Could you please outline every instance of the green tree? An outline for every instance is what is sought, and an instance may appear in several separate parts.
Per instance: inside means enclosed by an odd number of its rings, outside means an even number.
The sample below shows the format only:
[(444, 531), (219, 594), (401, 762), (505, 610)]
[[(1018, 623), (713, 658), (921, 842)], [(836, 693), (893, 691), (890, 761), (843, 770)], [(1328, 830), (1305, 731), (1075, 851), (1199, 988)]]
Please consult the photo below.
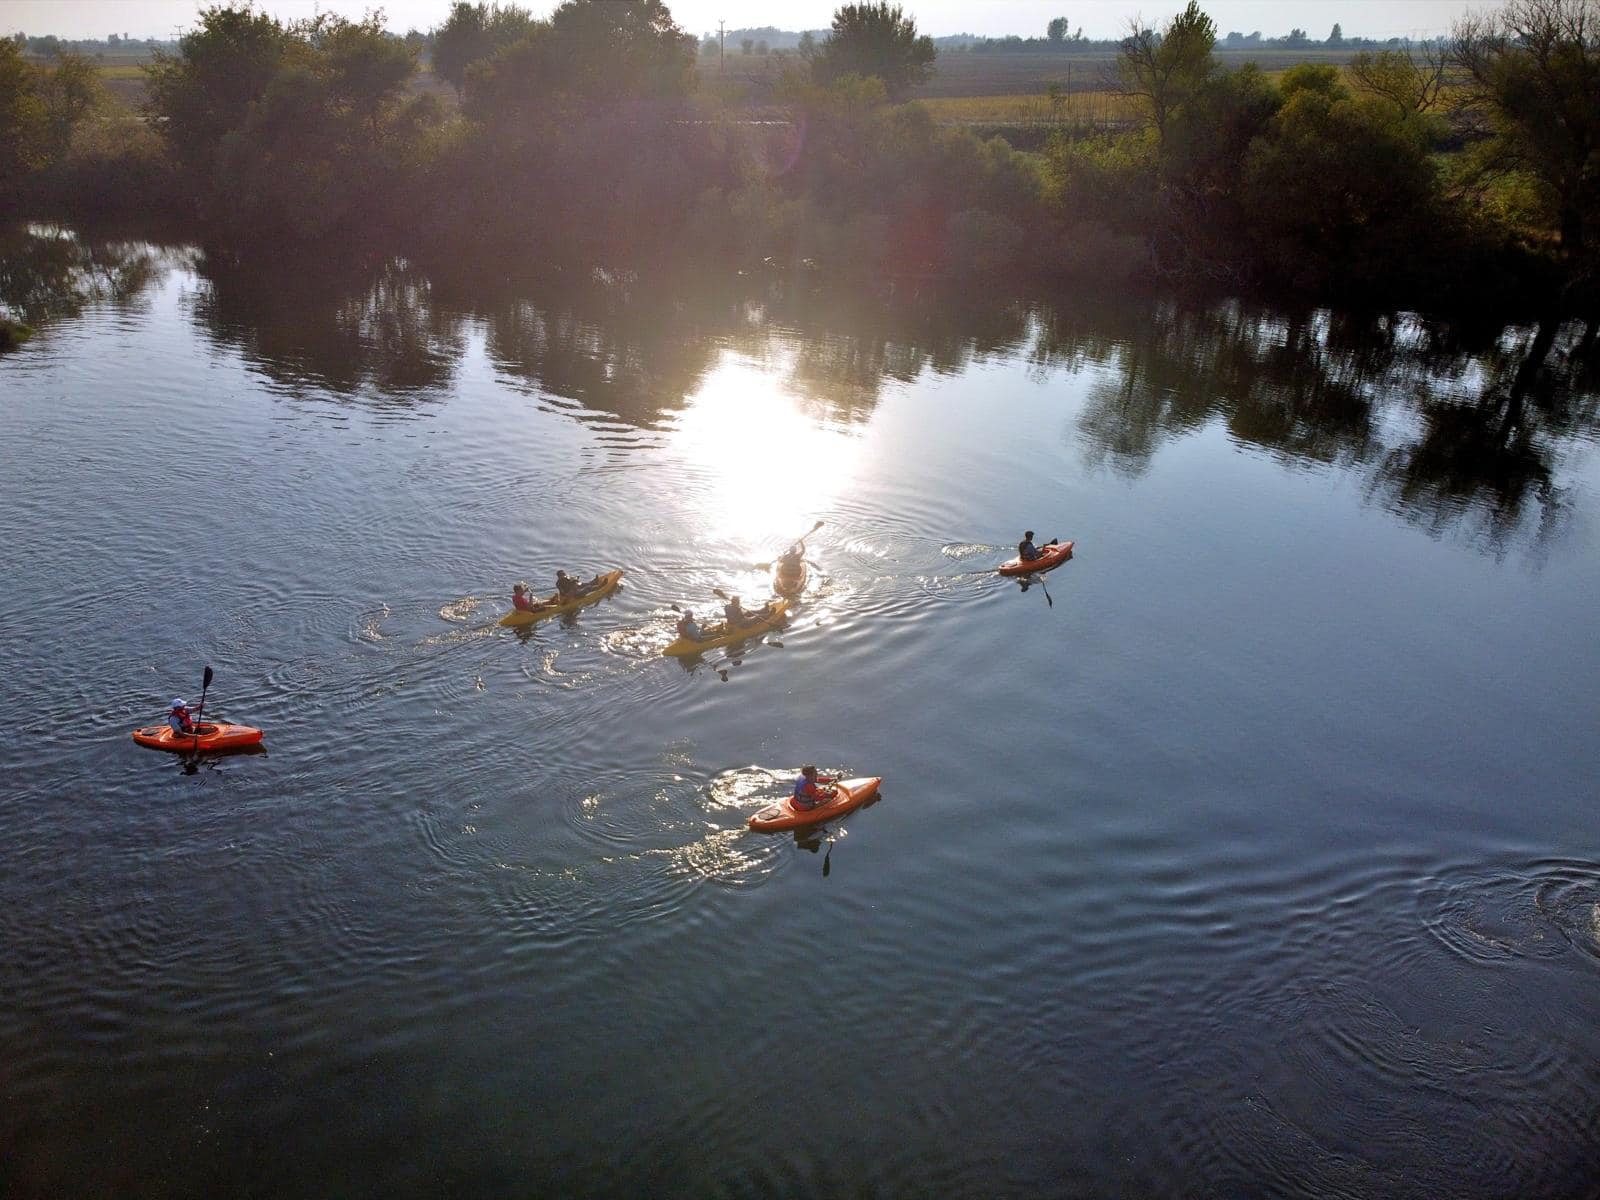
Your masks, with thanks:
[(502, 48), (518, 40), (531, 31), (535, 22), (529, 11), (516, 5), (492, 3), (472, 3), (456, 0), (444, 24), (433, 32), (432, 62), (435, 73), (454, 86), (459, 94), (464, 91), (467, 73), (473, 64), (486, 60)]
[(1242, 188), (1247, 224), (1269, 277), (1281, 285), (1314, 293), (1331, 289), (1368, 293), (1392, 290), (1398, 280), (1425, 268), (1442, 223), (1434, 168), (1430, 160), (1427, 131), (1420, 121), (1400, 119), (1388, 105), (1372, 98), (1352, 96), (1333, 68), (1303, 65), (1286, 73), (1280, 83), (1284, 101), (1264, 134), (1253, 141), (1246, 160)]
[(58, 53), (54, 67), (42, 75), (40, 92), (46, 107), (49, 131), (51, 157), (58, 159), (66, 154), (75, 132), (84, 121), (105, 105), (106, 91), (92, 62), (83, 56), (69, 53)]
[(1394, 106), (1399, 116), (1428, 112), (1438, 105), (1445, 80), (1447, 63), (1443, 54), (1430, 51), (1415, 53), (1409, 50), (1385, 50), (1377, 53), (1362, 51), (1349, 63), (1348, 72), (1357, 89), (1363, 93), (1384, 99)]
[(1195, 0), (1190, 0), (1185, 10), (1173, 18), (1162, 32), (1134, 23), (1129, 36), (1123, 40), (1117, 66), (1123, 93), (1142, 98), (1158, 136), (1164, 139), (1170, 118), (1180, 105), (1217, 69), (1212, 52), (1216, 41), (1216, 24), (1200, 10)]
[(363, 125), (375, 140), (385, 120), (392, 115), (405, 88), (418, 69), (418, 49), (406, 41), (388, 36), (383, 27), (381, 14), (372, 13), (358, 22), (326, 14), (313, 18), (298, 32), (318, 54), (319, 72), (327, 84), (329, 110)]
[(1047, 39), (1053, 43), (1062, 43), (1066, 38), (1069, 31), (1069, 23), (1066, 17), (1057, 17), (1050, 20), (1047, 25)]
[(898, 5), (882, 2), (846, 4), (835, 11), (830, 32), (812, 59), (813, 77), (825, 86), (849, 74), (880, 79), (890, 100), (898, 100), (930, 76), (937, 53), (931, 37), (917, 35), (915, 21)]
[(263, 95), (295, 48), (295, 38), (276, 18), (248, 7), (215, 6), (201, 11), (199, 27), (181, 37), (177, 55), (158, 52), (153, 63), (145, 68), (147, 85), (145, 112), (163, 136), (176, 160), (192, 173), (209, 178), (223, 138), (243, 124), (251, 108)]
[(603, 0), (567, 0), (544, 22), (536, 22), (529, 33), (468, 74), (465, 110), (484, 125), (541, 124), (552, 101), (594, 110), (614, 108), (642, 99), (672, 99), (687, 96), (695, 86), (695, 41), (675, 24), (662, 0), (636, 0), (626, 3)]
[(1485, 177), (1519, 174), (1531, 181), (1568, 255), (1585, 251), (1600, 211), (1600, 0), (1514, 0), (1494, 15), (1469, 17), (1456, 24), (1450, 54), (1464, 77), (1463, 108), (1475, 121), (1477, 167)]
[(22, 58), (20, 46), (8, 39), (0, 42), (0, 204), (14, 200), (25, 178), (45, 163), (49, 139), (49, 113), (39, 91), (38, 71)]

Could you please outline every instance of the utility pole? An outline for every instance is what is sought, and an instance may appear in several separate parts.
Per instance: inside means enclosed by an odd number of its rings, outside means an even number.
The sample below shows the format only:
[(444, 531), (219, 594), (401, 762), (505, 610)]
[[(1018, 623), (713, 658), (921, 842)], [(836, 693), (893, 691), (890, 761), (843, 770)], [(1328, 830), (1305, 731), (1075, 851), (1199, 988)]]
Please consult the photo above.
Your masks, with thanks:
[(725, 20), (719, 19), (719, 71), (725, 74)]

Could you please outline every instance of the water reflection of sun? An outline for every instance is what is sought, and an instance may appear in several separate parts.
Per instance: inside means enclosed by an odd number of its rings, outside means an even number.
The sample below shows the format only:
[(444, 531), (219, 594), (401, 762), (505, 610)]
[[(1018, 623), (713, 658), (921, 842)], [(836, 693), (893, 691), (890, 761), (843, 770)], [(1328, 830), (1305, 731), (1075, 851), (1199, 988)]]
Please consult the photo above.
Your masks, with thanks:
[(764, 546), (803, 533), (854, 475), (862, 446), (846, 425), (804, 411), (801, 400), (782, 389), (769, 368), (732, 358), (719, 365), (678, 415), (671, 437), (673, 449), (688, 460), (691, 476), (705, 481), (702, 503), (702, 534)]

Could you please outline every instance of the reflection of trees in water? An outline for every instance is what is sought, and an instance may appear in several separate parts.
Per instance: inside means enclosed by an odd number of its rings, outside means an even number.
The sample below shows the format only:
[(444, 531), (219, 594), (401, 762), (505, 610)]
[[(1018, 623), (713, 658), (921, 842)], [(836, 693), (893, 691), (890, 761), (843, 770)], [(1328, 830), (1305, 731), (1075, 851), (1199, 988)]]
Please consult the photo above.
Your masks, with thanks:
[(690, 401), (725, 350), (741, 354), (784, 373), (804, 405), (832, 419), (865, 419), (888, 381), (912, 381), (926, 370), (955, 374), (986, 354), (1012, 351), (1024, 339), (1030, 317), (1023, 301), (888, 288), (878, 294), (833, 290), (784, 276), (753, 284), (749, 279), (709, 279), (677, 273), (643, 277), (596, 272), (576, 280), (559, 277), (502, 283), (499, 296), (486, 294), (480, 281), (465, 279), (450, 285), (449, 295), (486, 323), (488, 351), (496, 366), (544, 393), (644, 428), (654, 428)]
[(1235, 439), (1295, 462), (1337, 463), (1366, 476), (1368, 491), (1408, 519), (1438, 530), (1467, 519), (1483, 522), (1492, 536), (1503, 539), (1519, 525), (1533, 503), (1547, 519), (1559, 498), (1553, 485), (1555, 463), (1575, 434), (1596, 431), (1596, 398), (1583, 373), (1588, 330), (1543, 325), (1531, 331), (1465, 331), (1406, 317), (1319, 313), (1287, 314), (1230, 303), (1197, 308), (1157, 303), (1132, 309), (1043, 306), (1031, 359), (1041, 368), (1094, 363), (1111, 367), (1092, 389), (1080, 425), (1089, 457), (1127, 475), (1142, 472), (1159, 445), (1220, 419)]
[(913, 381), (924, 373), (959, 374), (987, 357), (1025, 354), (1038, 376), (1096, 368), (1079, 430), (1089, 456), (1121, 473), (1139, 474), (1162, 443), (1220, 421), (1235, 439), (1291, 461), (1341, 465), (1364, 479), (1368, 495), (1432, 530), (1474, 521), (1504, 540), (1535, 512), (1543, 528), (1563, 509), (1555, 475), (1563, 452), (1600, 431), (1594, 326), (1473, 329), (1403, 316), (1284, 312), (1231, 303), (1203, 306), (1098, 296), (1033, 301), (989, 292), (886, 283), (874, 292), (831, 288), (803, 275), (721, 280), (683, 273), (646, 277), (593, 274), (487, 281), (479, 263), (427, 268), (397, 258), (354, 270), (304, 263), (240, 264), (133, 242), (97, 242), (47, 227), (0, 237), (0, 305), (29, 322), (78, 313), (88, 302), (131, 304), (173, 264), (188, 265), (204, 282), (193, 309), (204, 330), (279, 384), (401, 407), (450, 386), (465, 348), (467, 321), (483, 323), (489, 355), (500, 370), (588, 416), (654, 429), (692, 399), (726, 350), (765, 364), (819, 418), (853, 421), (869, 417), (885, 386)]
[(495, 295), (468, 281), (457, 293), (466, 309), (485, 321), (488, 353), (497, 368), (547, 395), (572, 402), (588, 412), (614, 418), (639, 428), (657, 428), (665, 414), (684, 406), (716, 359), (719, 337), (725, 332), (737, 306), (732, 295), (600, 272), (578, 279), (557, 278), (503, 285)]
[(432, 303), (429, 277), (403, 260), (391, 259), (370, 270), (339, 270), (316, 264), (239, 262), (207, 258), (197, 270), (208, 285), (195, 302), (195, 315), (214, 341), (238, 349), (255, 369), (292, 390), (328, 390), (344, 396), (360, 395), (376, 405), (410, 405), (422, 393), (443, 389), (451, 382), (465, 347), (460, 318)]
[(1441, 337), (1422, 355), (1451, 386), (1436, 386), (1431, 379), (1421, 381), (1414, 392), (1420, 427), (1417, 437), (1385, 455), (1376, 484), (1401, 513), (1438, 529), (1468, 512), (1483, 523), (1493, 540), (1504, 541), (1536, 506), (1542, 534), (1561, 513), (1561, 493), (1554, 480), (1555, 468), (1566, 448), (1600, 430), (1600, 396), (1589, 385), (1585, 348), (1588, 331), (1547, 321), (1530, 330), (1498, 332), (1487, 346), (1455, 344)]
[(0, 229), (0, 312), (31, 325), (79, 314), (91, 303), (105, 303), (124, 308), (139, 302), (146, 289), (164, 275), (168, 268), (188, 261), (192, 257), (188, 252), (168, 250), (140, 241), (97, 241), (78, 237), (66, 229), (38, 225)]
[(765, 298), (769, 321), (756, 338), (748, 339), (740, 348), (763, 357), (788, 356), (793, 389), (808, 400), (821, 401), (835, 418), (856, 419), (870, 414), (887, 382), (910, 383), (927, 370), (942, 375), (958, 374), (989, 355), (1013, 353), (1025, 338), (1029, 325), (1029, 306), (1018, 296), (995, 296), (982, 287), (956, 293), (948, 289), (887, 285), (875, 292), (848, 291), (786, 281), (770, 284)]
[(1163, 441), (1195, 432), (1220, 417), (1238, 441), (1265, 447), (1288, 458), (1330, 462), (1359, 462), (1369, 453), (1372, 430), (1371, 401), (1363, 385), (1377, 370), (1367, 343), (1352, 339), (1344, 319), (1322, 317), (1314, 321), (1229, 304), (1197, 309), (1159, 302), (1143, 306), (1043, 309), (1031, 359), (1042, 369), (1067, 363), (1077, 368), (1092, 364), (1110, 367), (1091, 388), (1081, 423), (1090, 457), (1123, 474), (1140, 474)]

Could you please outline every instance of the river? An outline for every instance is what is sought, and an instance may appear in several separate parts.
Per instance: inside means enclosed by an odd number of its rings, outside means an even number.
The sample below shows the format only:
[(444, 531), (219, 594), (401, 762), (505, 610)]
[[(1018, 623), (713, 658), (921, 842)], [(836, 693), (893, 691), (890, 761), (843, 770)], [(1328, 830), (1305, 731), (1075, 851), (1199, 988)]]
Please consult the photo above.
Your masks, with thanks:
[[(1600, 1172), (1599, 473), (1600, 405), (1577, 327), (1459, 329), (1420, 318), (904, 285), (854, 291), (791, 275), (728, 280), (431, 267), (398, 258), (354, 268), (227, 265), (189, 248), (35, 228), (5, 241), (0, 300), (40, 331), (0, 360), (3, 708), (0, 880), (0, 1195), (53, 1196), (1594, 1196)], [(765, 598), (764, 561), (816, 523), (811, 588), (783, 631), (694, 662), (662, 657), (678, 604), (712, 616), (718, 590)], [(883, 779), (881, 800), (810, 836), (751, 834), (744, 821), (804, 764)], [(266, 753), (184, 762), (129, 740), (176, 695), (195, 703), (210, 664), (206, 714), (264, 727)], [(572, 618), (501, 629), (512, 582), (624, 567), (623, 589)], [(993, 573), (1026, 528), (1077, 542), (1073, 559), (1027, 587)]]

